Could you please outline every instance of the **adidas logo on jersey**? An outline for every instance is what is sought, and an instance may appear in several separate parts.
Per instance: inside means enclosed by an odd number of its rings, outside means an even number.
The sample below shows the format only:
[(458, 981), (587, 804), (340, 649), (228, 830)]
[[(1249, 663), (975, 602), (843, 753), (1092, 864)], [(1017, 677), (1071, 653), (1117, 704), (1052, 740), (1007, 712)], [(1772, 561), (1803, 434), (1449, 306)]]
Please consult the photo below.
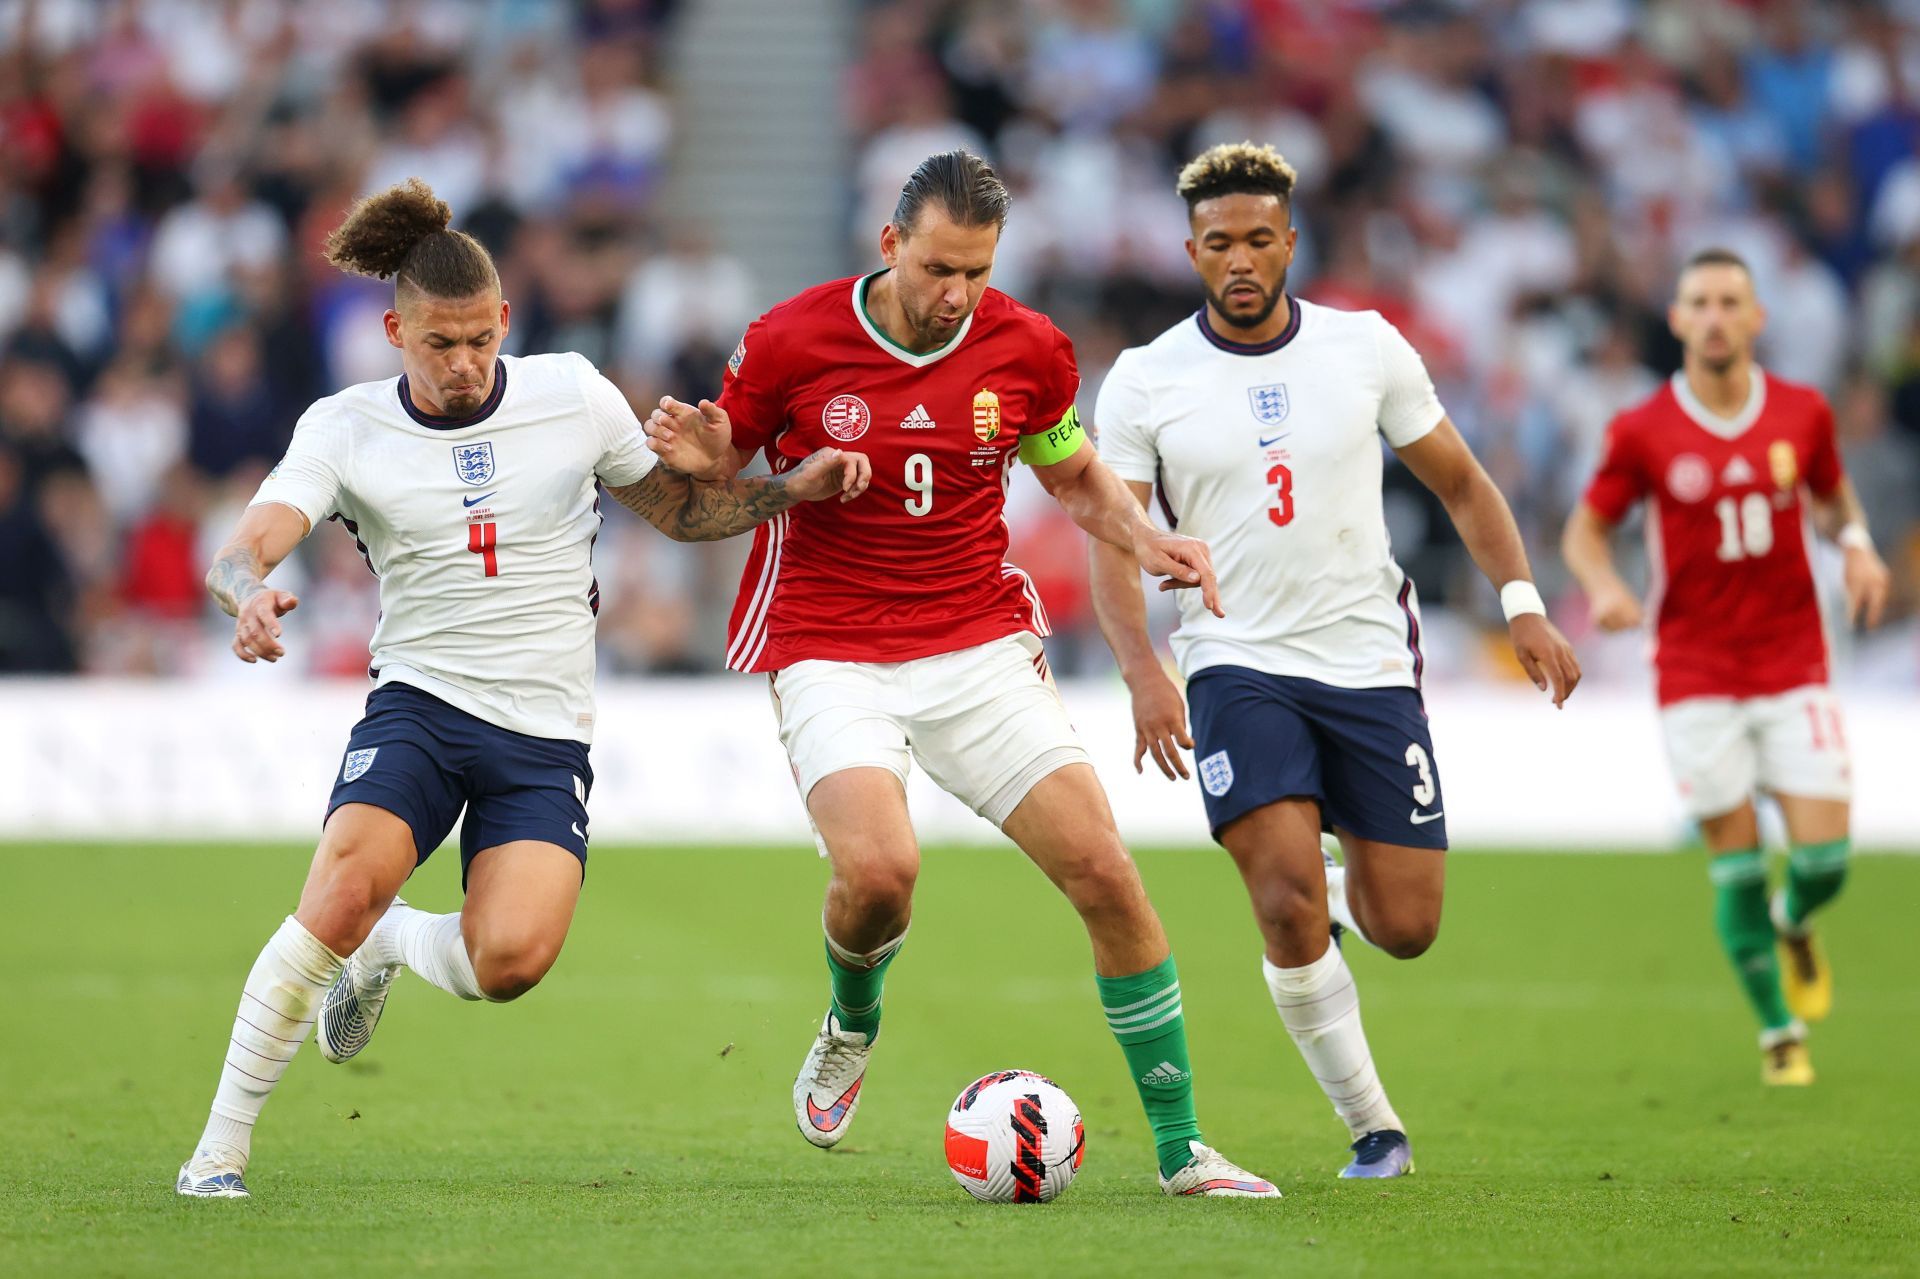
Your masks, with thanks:
[(912, 430), (930, 430), (935, 428), (935, 423), (923, 404), (917, 404), (914, 408), (899, 424), (901, 429)]
[(1755, 473), (1751, 465), (1744, 457), (1736, 455), (1727, 464), (1722, 473), (1721, 480), (1726, 485), (1738, 485), (1752, 483), (1755, 478)]
[(1187, 1081), (1191, 1077), (1189, 1072), (1180, 1069), (1169, 1061), (1164, 1061), (1141, 1077), (1140, 1082), (1144, 1084), (1161, 1084), (1170, 1085)]

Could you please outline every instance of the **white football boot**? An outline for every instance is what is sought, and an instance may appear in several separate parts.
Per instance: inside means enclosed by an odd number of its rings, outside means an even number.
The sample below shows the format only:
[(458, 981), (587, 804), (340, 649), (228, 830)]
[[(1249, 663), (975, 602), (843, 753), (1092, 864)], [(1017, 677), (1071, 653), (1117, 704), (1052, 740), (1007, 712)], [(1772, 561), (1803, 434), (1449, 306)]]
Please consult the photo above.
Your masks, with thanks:
[[(365, 943), (346, 960), (341, 971), (324, 994), (316, 1018), (316, 1038), (318, 1049), (325, 1060), (337, 1064), (347, 1061), (365, 1048), (380, 1018), (391, 984), (400, 970), (400, 964), (376, 968), (366, 961)], [(396, 896), (393, 905), (404, 906), (405, 902)]]
[(1170, 1178), (1163, 1176), (1159, 1180), (1163, 1192), (1171, 1196), (1274, 1198), (1282, 1197), (1279, 1189), (1272, 1183), (1233, 1164), (1217, 1151), (1196, 1140), (1188, 1142), (1192, 1160)]
[(237, 1151), (222, 1145), (210, 1145), (196, 1149), (194, 1156), (181, 1167), (177, 1176), (175, 1188), (177, 1194), (188, 1197), (234, 1199), (250, 1198), (250, 1193), (242, 1180), (246, 1162)]
[(873, 1040), (865, 1033), (841, 1029), (834, 1013), (830, 1009), (795, 1081), (793, 1097), (796, 1122), (804, 1137), (817, 1147), (829, 1148), (837, 1144), (847, 1131), (857, 1107)]

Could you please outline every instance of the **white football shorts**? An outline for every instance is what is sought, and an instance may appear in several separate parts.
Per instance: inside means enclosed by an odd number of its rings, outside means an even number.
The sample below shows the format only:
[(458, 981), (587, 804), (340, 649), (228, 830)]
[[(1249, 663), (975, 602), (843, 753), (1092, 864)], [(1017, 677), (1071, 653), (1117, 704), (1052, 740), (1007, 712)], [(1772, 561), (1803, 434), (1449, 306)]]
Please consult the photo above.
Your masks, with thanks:
[(851, 767), (879, 767), (890, 771), (905, 785), (911, 763), (917, 762), (937, 784), (999, 827), (1041, 779), (1067, 764), (1088, 762), (1048, 671), (1038, 637), (1025, 632), (962, 650), (901, 662), (881, 663), (805, 660), (776, 672), (770, 684), (779, 727), (803, 802), (821, 778)]
[(1758, 791), (1776, 795), (1843, 800), (1852, 798), (1851, 771), (1840, 704), (1831, 687), (1812, 685), (1776, 695), (1743, 699), (1708, 697), (1684, 699), (1661, 710), (1661, 720), (1671, 765), (1687, 814), (1696, 819), (1714, 818), (1734, 811)]

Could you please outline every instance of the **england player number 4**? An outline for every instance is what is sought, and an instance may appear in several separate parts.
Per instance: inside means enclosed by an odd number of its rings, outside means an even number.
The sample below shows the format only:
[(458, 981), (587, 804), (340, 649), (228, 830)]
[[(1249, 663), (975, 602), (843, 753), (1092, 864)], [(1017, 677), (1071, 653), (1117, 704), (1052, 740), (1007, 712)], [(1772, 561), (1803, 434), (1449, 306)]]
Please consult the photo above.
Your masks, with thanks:
[(499, 573), (496, 551), (496, 521), (469, 523), (468, 550), (483, 557), (484, 575), (488, 577), (496, 577)]

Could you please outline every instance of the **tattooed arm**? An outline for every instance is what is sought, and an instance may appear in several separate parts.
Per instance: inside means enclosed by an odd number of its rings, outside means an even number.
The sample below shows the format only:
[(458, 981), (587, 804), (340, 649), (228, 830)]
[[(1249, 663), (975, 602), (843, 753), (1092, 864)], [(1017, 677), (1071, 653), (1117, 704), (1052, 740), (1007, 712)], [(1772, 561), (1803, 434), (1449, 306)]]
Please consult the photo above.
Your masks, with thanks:
[(292, 506), (277, 502), (264, 502), (248, 507), (227, 544), (221, 549), (206, 577), (206, 588), (223, 610), (237, 619), (232, 649), (244, 662), (275, 661), (286, 652), (279, 639), (282, 630), (277, 619), (296, 608), (299, 600), (291, 593), (268, 587), (263, 580), (309, 532), (306, 517)]
[(864, 492), (872, 476), (867, 456), (824, 447), (809, 456), (791, 472), (747, 479), (732, 478), (715, 482), (699, 482), (662, 464), (634, 484), (608, 489), (616, 500), (676, 541), (723, 540), (755, 527), (795, 504), (839, 495), (844, 502)]

